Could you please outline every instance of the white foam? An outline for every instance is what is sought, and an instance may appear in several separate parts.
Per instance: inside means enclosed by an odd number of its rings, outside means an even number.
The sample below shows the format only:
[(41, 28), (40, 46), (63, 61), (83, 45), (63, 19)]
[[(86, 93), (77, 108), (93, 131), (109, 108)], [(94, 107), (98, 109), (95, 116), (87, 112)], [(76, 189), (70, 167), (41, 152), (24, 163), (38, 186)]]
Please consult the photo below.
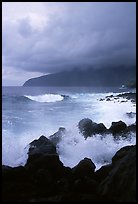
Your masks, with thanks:
[(127, 125), (131, 125), (131, 124), (135, 123), (136, 119), (136, 117), (131, 118), (127, 117), (126, 113), (128, 112), (132, 112), (136, 113), (136, 107), (129, 101), (122, 103), (117, 102), (113, 101), (101, 101), (97, 103), (98, 109), (98, 110), (100, 114), (99, 115), (96, 122), (100, 123), (101, 122), (105, 124), (108, 129), (111, 125), (111, 122), (116, 122), (120, 120), (121, 120), (127, 124)]
[(33, 96), (29, 95), (26, 95), (24, 96), (34, 101), (41, 102), (56, 102), (61, 101), (65, 98), (63, 96), (56, 94), (46, 94), (42, 95)]
[(116, 141), (114, 140), (113, 136), (109, 134), (104, 137), (100, 135), (96, 135), (92, 137), (90, 137), (85, 140), (84, 138), (79, 132), (77, 128), (73, 128), (73, 132), (72, 130), (68, 130), (60, 143), (59, 142), (58, 148), (58, 152), (61, 160), (65, 166), (73, 167), (79, 163), (80, 161), (86, 157), (90, 158), (94, 163), (96, 166), (96, 170), (100, 168), (103, 165), (110, 163), (112, 158), (119, 149), (125, 146), (134, 144), (136, 143), (136, 139), (135, 134), (131, 134), (128, 140), (124, 139), (120, 137), (120, 140)]
[(12, 166), (10, 167), (20, 166), (18, 165), (24, 166), (26, 163), (28, 156), (27, 152), (28, 153), (29, 146), (28, 144), (35, 138), (37, 140), (35, 132), (33, 135), (30, 131), (29, 133), (27, 132), (24, 134), (19, 134), (15, 136), (14, 134), (8, 131), (7, 132), (3, 131), (2, 132), (3, 136), (2, 143), (2, 164)]
[[(12, 123), (15, 124), (15, 120), (9, 120), (9, 115), (8, 117), (3, 115), (3, 121), (6, 120), (6, 125), (7, 129), (5, 131), (5, 126), (3, 127), (2, 152), (2, 163), (6, 165), (14, 166), (23, 165), (26, 163), (27, 157), (27, 148), (24, 148), (32, 141), (38, 138), (42, 135), (48, 136), (53, 134), (57, 131), (60, 126), (64, 126), (67, 130), (66, 135), (58, 146), (58, 150), (60, 155), (60, 158), (64, 165), (72, 167), (76, 165), (79, 161), (85, 157), (90, 157), (95, 164), (97, 169), (106, 163), (110, 162), (113, 155), (122, 147), (128, 145), (135, 144), (136, 140), (136, 135), (132, 134), (130, 140), (125, 140), (121, 139), (117, 142), (114, 141), (111, 135), (109, 135), (101, 140), (100, 135), (85, 140), (83, 136), (79, 132), (76, 126), (81, 119), (87, 117), (98, 123), (103, 123), (108, 129), (111, 125), (111, 122), (116, 121), (123, 120), (128, 126), (136, 121), (136, 117), (130, 119), (126, 114), (126, 112), (136, 112), (136, 106), (129, 101), (124, 103), (120, 103), (115, 101), (100, 101), (96, 99), (104, 98), (106, 95), (110, 95), (113, 93), (105, 94), (99, 93), (101, 94), (74, 94), (73, 101), (66, 103), (66, 107), (59, 107), (54, 105), (46, 108), (49, 108), (51, 116), (44, 113), (45, 109), (40, 110), (40, 116), (36, 108), (36, 107), (31, 106), (31, 111), (29, 108), (30, 115), (36, 113), (37, 117), (32, 116), (31, 120), (26, 120), (29, 118), (26, 118), (24, 123), (34, 123), (34, 128), (26, 130), (22, 133), (14, 135), (11, 131), (14, 130), (14, 125), (11, 129)], [(40, 102), (54, 102), (63, 100), (63, 96), (54, 94), (45, 94), (43, 95), (31, 96), (27, 95), (26, 97), (30, 98), (32, 100)], [(23, 123), (24, 121), (20, 120), (19, 122)], [(17, 118), (19, 113), (17, 112)]]

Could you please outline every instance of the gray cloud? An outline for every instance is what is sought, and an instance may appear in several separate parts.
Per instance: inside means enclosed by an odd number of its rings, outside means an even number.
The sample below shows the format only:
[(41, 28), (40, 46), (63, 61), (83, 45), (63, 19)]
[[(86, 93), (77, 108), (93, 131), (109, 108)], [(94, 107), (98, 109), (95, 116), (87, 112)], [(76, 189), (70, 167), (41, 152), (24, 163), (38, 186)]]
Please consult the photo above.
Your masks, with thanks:
[[(3, 61), (3, 66), (6, 70), (6, 67), (11, 66), (15, 69), (36, 72), (48, 73), (57, 72), (66, 69), (71, 69), (77, 66), (77, 67), (86, 68), (88, 64), (95, 68), (97, 67), (102, 68), (106, 66), (118, 66), (122, 65), (129, 66), (135, 66), (136, 52), (136, 12), (135, 10), (136, 4), (128, 2), (111, 3), (81, 2), (77, 3), (73, 2), (74, 3), (43, 3), (44, 9), (45, 12), (49, 11), (47, 15), (48, 16), (41, 16), (41, 12), (37, 13), (37, 16), (33, 16), (30, 20), (30, 14), (28, 13), (20, 18), (17, 17), (15, 21), (11, 21), (11, 18), (5, 20), (3, 15), (3, 33), (2, 37), (3, 43), (2, 47)], [(43, 22), (43, 17), (49, 18), (46, 22)], [(38, 27), (37, 24), (37, 17), (39, 17), (38, 22)], [(36, 19), (36, 27), (35, 24), (35, 17)], [(39, 23), (44, 23), (39, 25)], [(34, 19), (32, 24), (32, 20)]]

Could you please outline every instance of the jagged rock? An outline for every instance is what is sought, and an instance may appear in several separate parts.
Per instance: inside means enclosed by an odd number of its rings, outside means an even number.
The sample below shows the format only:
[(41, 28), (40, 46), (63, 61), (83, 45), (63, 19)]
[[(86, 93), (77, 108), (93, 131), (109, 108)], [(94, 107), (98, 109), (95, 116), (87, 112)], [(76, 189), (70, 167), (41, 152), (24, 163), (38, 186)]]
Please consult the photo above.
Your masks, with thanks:
[(91, 160), (92, 159), (86, 158), (85, 158), (79, 162), (76, 166), (72, 168), (72, 171), (75, 176), (75, 177), (80, 178), (84, 177), (85, 176), (91, 176), (89, 177), (93, 176), (96, 166), (95, 165)]
[(65, 135), (66, 129), (64, 127), (60, 127), (58, 131), (59, 132), (54, 133), (53, 135), (49, 136), (49, 138), (55, 146), (61, 141), (63, 136)]
[(63, 176), (61, 175), (65, 173), (65, 169), (63, 168), (63, 164), (59, 159), (59, 157), (56, 151), (56, 148), (50, 140), (44, 136), (41, 136), (38, 140), (34, 140), (34, 141), (30, 143), (30, 147), (29, 149), (27, 162), (25, 166), (32, 174), (40, 169), (49, 171), (55, 178), (58, 177)]
[(107, 130), (104, 124), (103, 123), (99, 123), (98, 125), (97, 123), (97, 127), (95, 129), (96, 134), (102, 134), (107, 132)]
[(127, 127), (127, 126), (123, 121), (120, 121), (116, 122), (112, 122), (112, 124), (110, 128), (109, 129), (110, 132), (114, 135), (120, 133), (122, 133)]
[(126, 100), (131, 100), (131, 102), (136, 102), (136, 93), (128, 92), (130, 93), (122, 93), (117, 95), (117, 97), (122, 97), (128, 99)]
[(33, 141), (28, 145), (30, 145), (29, 152), (28, 151), (29, 156), (32, 155), (41, 154), (45, 155), (43, 154), (57, 154), (56, 149), (56, 148), (53, 144), (49, 139), (42, 135), (40, 138)]
[[(2, 192), (2, 196), (3, 202), (40, 202), (38, 201), (47, 202), (63, 202), (67, 201), (76, 202), (82, 202), (86, 201), (91, 202), (136, 202), (136, 146), (128, 146), (120, 149), (115, 155), (112, 159), (112, 163), (103, 167), (95, 172), (95, 164), (89, 158), (85, 158), (78, 163), (74, 168), (65, 167), (59, 159), (59, 157), (56, 151), (56, 148), (50, 140), (44, 136), (42, 136), (37, 140), (31, 141), (28, 155), (28, 159), (26, 164), (23, 168), (22, 166), (12, 168), (8, 166), (2, 166), (3, 186)], [(124, 130), (136, 128), (136, 124), (131, 125)], [(91, 122), (93, 125), (103, 127), (102, 125)], [(88, 121), (90, 122), (90, 118)]]
[(102, 134), (106, 133), (107, 130), (103, 123), (100, 123), (98, 124), (94, 122), (90, 119), (89, 118), (85, 118), (80, 121), (79, 122), (78, 126), (81, 133), (84, 135), (85, 139), (88, 137), (93, 135), (94, 134)]

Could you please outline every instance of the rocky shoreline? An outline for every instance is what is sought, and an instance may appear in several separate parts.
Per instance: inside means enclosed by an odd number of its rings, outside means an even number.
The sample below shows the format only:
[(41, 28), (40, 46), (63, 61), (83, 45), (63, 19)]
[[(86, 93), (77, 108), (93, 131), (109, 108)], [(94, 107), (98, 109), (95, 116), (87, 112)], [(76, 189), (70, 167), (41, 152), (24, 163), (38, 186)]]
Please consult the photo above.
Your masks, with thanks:
[[(112, 159), (112, 163), (108, 165), (102, 166), (99, 170), (95, 171), (95, 165), (90, 158), (85, 158), (79, 162), (76, 166), (72, 168), (64, 166), (60, 160), (57, 152), (56, 145), (62, 140), (62, 136), (66, 129), (64, 128), (59, 128), (59, 131), (49, 137), (42, 136), (38, 139), (33, 141), (29, 144), (28, 158), (25, 166), (11, 167), (3, 165), (2, 168), (3, 183), (2, 192), (2, 196), (3, 202), (136, 202), (136, 145), (127, 146), (122, 148), (118, 151), (116, 153)], [(80, 120), (78, 126), (80, 131), (85, 138), (92, 136), (99, 133), (104, 137), (109, 133), (113, 135), (115, 139), (120, 139), (116, 136), (121, 135), (127, 137), (131, 131), (136, 132), (136, 123), (128, 127), (123, 121), (113, 122), (110, 128), (107, 130), (103, 123), (98, 124), (87, 118)]]
[(126, 93), (122, 93), (115, 95), (111, 95), (104, 97), (106, 98), (101, 98), (98, 100), (103, 101), (105, 100), (108, 101), (121, 102), (119, 103), (130, 101), (135, 104), (136, 102), (136, 93), (130, 92), (124, 92)]
[[(101, 168), (96, 171), (96, 166), (90, 158), (83, 158), (74, 168), (65, 167), (59, 158), (57, 147), (58, 144), (62, 139), (66, 132), (65, 127), (60, 127), (59, 130), (48, 138), (42, 135), (40, 138), (33, 141), (29, 144), (28, 158), (25, 166), (12, 167), (3, 165), (2, 168), (2, 177), (3, 181), (2, 190), (2, 201), (7, 202), (72, 202), (136, 202), (136, 145), (126, 146), (120, 149), (112, 158), (112, 163), (101, 167)], [(120, 136), (128, 140), (131, 132), (136, 133), (136, 123), (135, 123), (128, 126), (122, 121), (113, 122), (108, 130), (103, 123), (97, 123), (88, 118), (83, 118), (78, 124), (79, 131), (86, 140), (89, 137), (97, 136), (105, 137), (109, 134), (113, 136), (114, 140), (119, 140)], [(105, 100), (110, 101), (117, 101), (120, 97), (121, 101), (124, 97), (126, 101), (131, 100), (132, 104), (136, 102), (136, 93), (123, 93), (116, 96), (111, 95), (99, 100), (101, 101)], [(129, 118), (135, 117), (135, 113), (132, 112), (126, 113)]]

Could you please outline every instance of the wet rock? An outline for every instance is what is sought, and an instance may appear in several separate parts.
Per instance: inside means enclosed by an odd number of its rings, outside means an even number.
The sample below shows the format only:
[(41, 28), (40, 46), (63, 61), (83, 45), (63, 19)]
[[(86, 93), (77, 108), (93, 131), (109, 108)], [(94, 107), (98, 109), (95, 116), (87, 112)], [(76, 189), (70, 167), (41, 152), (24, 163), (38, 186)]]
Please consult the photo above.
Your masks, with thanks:
[(46, 154), (57, 154), (56, 149), (56, 148), (50, 140), (44, 136), (41, 136), (40, 138), (33, 141), (29, 144), (30, 146), (28, 154), (30, 157), (30, 155), (43, 154), (43, 155)]
[(58, 155), (56, 151), (56, 148), (50, 140), (44, 136), (41, 136), (38, 140), (34, 140), (34, 141), (30, 143), (30, 147), (29, 149), (27, 162), (25, 166), (28, 170), (29, 170), (30, 174), (34, 175), (36, 171), (37, 172), (40, 168), (43, 172), (44, 170), (49, 171), (53, 178), (57, 178), (65, 174), (66, 168), (63, 167), (63, 163), (60, 160)]
[[(85, 158), (79, 162), (74, 168), (65, 167), (60, 160), (58, 155), (56, 151), (56, 148), (52, 141), (45, 137), (46, 136), (41, 136), (40, 138), (31, 142), (28, 154), (28, 159), (26, 164), (23, 168), (22, 166), (12, 168), (8, 166), (2, 166), (3, 185), (2, 194), (2, 198), (3, 202), (71, 202), (132, 202), (136, 202), (136, 146), (128, 146), (120, 149), (115, 155), (112, 159), (112, 163), (103, 167), (95, 172), (95, 164), (89, 158)], [(89, 119), (83, 122), (90, 122), (91, 128), (95, 127), (92, 131), (97, 129), (96, 128), (105, 130), (104, 125), (95, 123)], [(124, 132), (128, 130), (136, 130), (136, 124), (133, 124), (127, 127), (126, 127)], [(123, 130), (119, 128), (119, 132)]]
[(81, 120), (78, 125), (80, 132), (84, 135), (85, 139), (88, 137), (92, 136), (94, 134), (102, 134), (106, 133), (107, 130), (103, 123), (100, 123), (98, 124), (94, 122), (90, 119), (89, 118), (85, 118)]
[(121, 121), (116, 122), (112, 122), (112, 124), (110, 128), (109, 129), (109, 130), (113, 135), (122, 133), (127, 127), (127, 126), (124, 122), (120, 120)]
[(127, 99), (128, 100), (132, 100), (130, 101), (136, 102), (136, 93), (128, 92), (130, 93), (126, 93), (118, 94), (117, 97), (122, 97)]
[(111, 101), (111, 99), (109, 98), (107, 98), (106, 101)]
[(113, 95), (110, 95), (105, 97), (106, 98), (109, 98), (107, 97), (113, 98), (114, 96)]
[(79, 122), (78, 126), (81, 133), (83, 133), (83, 134), (86, 139), (89, 135), (90, 137), (92, 133), (92, 125), (93, 121), (92, 120), (88, 118), (85, 118), (80, 121)]
[(125, 114), (130, 118), (134, 118), (136, 115), (137, 114), (133, 112), (129, 112)]
[(107, 132), (107, 129), (103, 123), (101, 123), (97, 124), (97, 127), (95, 129), (95, 133), (98, 134), (102, 134)]
[(61, 96), (65, 99), (63, 100), (68, 100), (70, 97), (67, 95), (61, 94)]
[(61, 141), (65, 134), (66, 130), (64, 127), (60, 127), (58, 131), (59, 132), (54, 133), (53, 135), (49, 136), (49, 138), (55, 146)]

